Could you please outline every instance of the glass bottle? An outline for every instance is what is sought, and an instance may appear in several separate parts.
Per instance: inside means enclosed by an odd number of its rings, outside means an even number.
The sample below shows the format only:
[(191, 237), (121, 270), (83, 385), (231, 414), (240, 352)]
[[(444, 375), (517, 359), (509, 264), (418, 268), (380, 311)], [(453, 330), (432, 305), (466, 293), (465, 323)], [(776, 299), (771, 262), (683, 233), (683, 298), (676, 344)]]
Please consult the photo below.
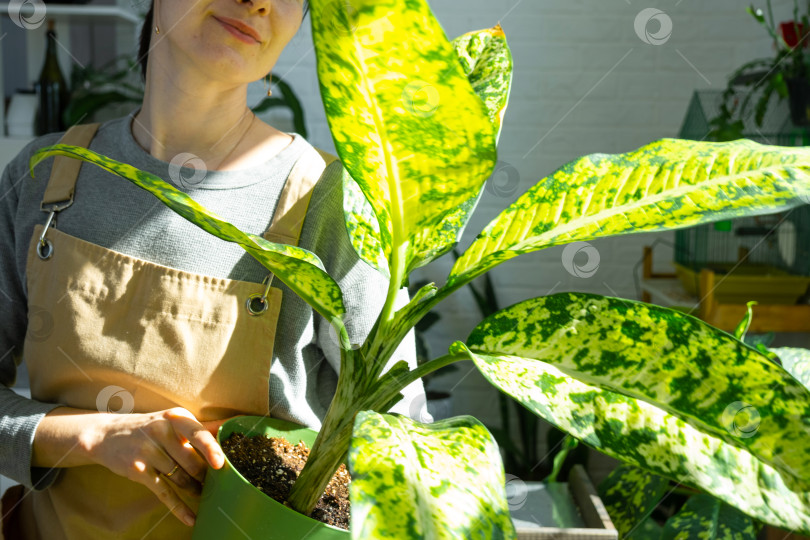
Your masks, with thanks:
[(36, 85), (39, 105), (36, 117), (36, 127), (35, 132), (37, 136), (53, 132), (65, 131), (66, 127), (63, 120), (64, 113), (70, 97), (68, 86), (60, 68), (57, 55), (57, 47), (55, 27), (55, 21), (51, 19), (48, 21), (47, 38), (47, 48), (43, 67)]

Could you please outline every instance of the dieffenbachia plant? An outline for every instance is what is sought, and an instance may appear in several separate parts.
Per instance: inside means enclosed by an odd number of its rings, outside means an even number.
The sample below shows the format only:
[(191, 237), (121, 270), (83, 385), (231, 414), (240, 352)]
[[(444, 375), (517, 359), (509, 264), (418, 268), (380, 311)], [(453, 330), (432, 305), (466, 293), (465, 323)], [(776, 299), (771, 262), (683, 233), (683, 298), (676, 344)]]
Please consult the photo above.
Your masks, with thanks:
[[(664, 139), (627, 154), (583, 156), (542, 179), (492, 221), (454, 265), (444, 285), (424, 285), (403, 308), (394, 309), (394, 299), (413, 269), (429, 264), (456, 246), (496, 162), (496, 146), (511, 83), (511, 57), (501, 27), (469, 33), (449, 43), (424, 0), (311, 0), (312, 24), (322, 98), (336, 148), (345, 169), (343, 178), (346, 231), (360, 258), (391, 279), (385, 305), (364, 344), (351, 344), (342, 322), (345, 312), (340, 289), (314, 254), (245, 235), (160, 179), (80, 148), (64, 145), (45, 147), (32, 156), (31, 167), (50, 155), (65, 155), (94, 163), (151, 191), (171, 208), (218, 237), (239, 243), (335, 327), (343, 344), (337, 390), (306, 465), (290, 495), (289, 505), (307, 514), (340, 463), (347, 460), (356, 480), (351, 486), (353, 538), (515, 538), (505, 496), (504, 473), (490, 433), (468, 416), (427, 426), (387, 413), (409, 383), (450, 363), (470, 359), (494, 385), (575, 438), (622, 461), (706, 491), (758, 520), (810, 532), (810, 440), (804, 420), (810, 416), (810, 393), (779, 365), (730, 335), (678, 312), (637, 302), (571, 293), (527, 300), (486, 318), (464, 342), (455, 342), (448, 354), (411, 370), (402, 360), (385, 371), (402, 339), (418, 321), (448, 295), (507, 259), (548, 247), (614, 235), (664, 230), (793, 208), (810, 194), (810, 149), (764, 146), (748, 141), (721, 144)], [(754, 403), (763, 419), (755, 437), (743, 437), (728, 428), (728, 403)]]
[[(698, 537), (697, 533), (710, 534), (711, 538), (735, 540), (755, 539), (759, 526), (758, 520), (753, 519), (730, 505), (728, 499), (681, 488), (677, 486), (670, 488), (670, 481), (664, 477), (634, 465), (622, 464), (611, 472), (599, 487), (600, 495), (621, 537), (633, 540), (663, 540)], [(761, 408), (749, 403), (735, 401), (724, 411), (729, 433), (735, 432), (747, 438), (757, 435), (762, 425)], [(781, 363), (785, 371), (810, 390), (810, 350), (794, 348), (776, 348), (764, 351), (775, 362)], [(651, 518), (651, 514), (664, 497), (674, 491), (691, 496), (681, 510), (669, 518), (662, 528)], [(762, 489), (761, 483), (768, 480), (766, 476), (757, 484), (753, 484), (748, 496), (768, 498), (769, 489)], [(734, 335), (742, 340), (750, 322), (752, 311), (750, 301), (747, 315), (738, 328)], [(767, 513), (801, 513), (794, 508), (768, 508)], [(781, 500), (790, 499), (789, 493), (782, 493)]]

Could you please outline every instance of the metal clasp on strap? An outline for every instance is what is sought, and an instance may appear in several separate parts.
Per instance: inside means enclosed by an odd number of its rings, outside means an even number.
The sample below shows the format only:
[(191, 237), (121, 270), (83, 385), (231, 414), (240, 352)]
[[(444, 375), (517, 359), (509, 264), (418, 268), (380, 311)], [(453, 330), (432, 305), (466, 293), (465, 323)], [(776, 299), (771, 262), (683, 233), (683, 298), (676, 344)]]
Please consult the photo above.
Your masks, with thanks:
[(269, 302), (267, 300), (273, 280), (274, 276), (271, 272), (262, 282), (262, 285), (266, 283), (266, 287), (263, 293), (254, 293), (247, 298), (246, 307), (249, 313), (254, 316), (259, 316), (266, 312), (269, 306)]
[(53, 253), (53, 246), (50, 240), (45, 237), (46, 233), (53, 222), (57, 211), (53, 209), (50, 213), (38, 242), (36, 249), (37, 255), (43, 260), (49, 259)]

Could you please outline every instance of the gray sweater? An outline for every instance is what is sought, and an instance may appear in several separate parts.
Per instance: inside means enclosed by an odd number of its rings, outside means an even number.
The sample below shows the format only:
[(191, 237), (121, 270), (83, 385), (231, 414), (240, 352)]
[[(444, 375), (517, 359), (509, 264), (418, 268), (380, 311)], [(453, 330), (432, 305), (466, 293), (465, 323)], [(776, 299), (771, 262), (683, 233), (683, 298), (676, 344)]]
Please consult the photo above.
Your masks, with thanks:
[[(49, 157), (35, 167), (32, 179), (27, 165), (33, 151), (58, 142), (64, 132), (43, 135), (30, 143), (7, 165), (0, 179), (0, 474), (40, 491), (52, 483), (60, 469), (31, 467), (31, 449), (36, 427), (46, 413), (61, 404), (39, 402), (19, 395), (9, 388), (15, 384), (27, 323), (26, 278), (26, 253), (35, 223), (44, 223), (48, 215), (39, 209), (54, 157)], [(59, 230), (121, 253), (182, 270), (212, 276), (260, 283), (268, 271), (237, 245), (216, 238), (177, 215), (144, 190), (90, 163), (82, 164), (73, 205), (58, 215)], [(284, 292), (270, 375), (271, 415), (318, 429), (335, 389), (339, 364), (339, 345), (330, 324), (279, 281), (273, 283)], [(336, 161), (327, 168), (313, 192), (299, 245), (317, 254), (342, 289), (347, 313), (345, 321), (352, 344), (363, 342), (381, 310), (389, 283), (386, 277), (358, 258), (350, 243), (343, 220), (342, 203), (343, 166)], [(292, 144), (261, 165), (239, 171), (208, 171), (201, 183), (180, 182), (174, 186), (245, 232), (261, 235), (269, 226), (282, 189), (295, 161), (309, 143), (296, 133)], [(172, 182), (168, 163), (154, 158), (134, 141), (130, 126), (139, 106), (125, 116), (101, 124), (89, 149)], [(392, 411), (426, 419), (423, 385), (419, 381), (406, 389), (403, 399)], [(403, 359), (416, 366), (414, 336), (411, 330), (390, 362)], [(408, 301), (407, 288), (400, 289), (397, 308)], [(194, 176), (194, 169), (182, 169), (184, 180)]]

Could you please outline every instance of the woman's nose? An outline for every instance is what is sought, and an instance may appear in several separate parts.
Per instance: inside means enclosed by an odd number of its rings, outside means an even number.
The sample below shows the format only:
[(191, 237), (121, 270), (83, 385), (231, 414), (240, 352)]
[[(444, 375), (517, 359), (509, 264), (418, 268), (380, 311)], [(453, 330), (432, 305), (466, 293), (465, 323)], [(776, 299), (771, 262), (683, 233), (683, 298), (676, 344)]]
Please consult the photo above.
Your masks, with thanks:
[(271, 11), (271, 5), (273, 0), (236, 0), (237, 3), (249, 5), (250, 12), (254, 12), (261, 15), (265, 15)]

